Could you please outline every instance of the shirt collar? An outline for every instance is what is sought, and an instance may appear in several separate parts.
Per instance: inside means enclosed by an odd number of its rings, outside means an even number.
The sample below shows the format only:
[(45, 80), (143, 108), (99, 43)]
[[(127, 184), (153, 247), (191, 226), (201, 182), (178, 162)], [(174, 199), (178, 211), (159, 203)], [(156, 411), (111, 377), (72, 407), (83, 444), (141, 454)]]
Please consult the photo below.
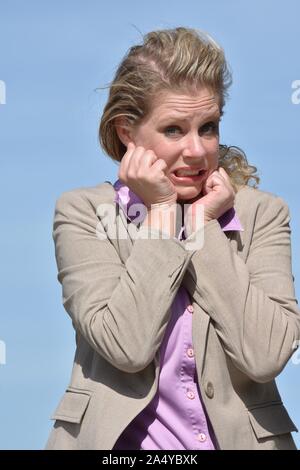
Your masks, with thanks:
[[(128, 214), (128, 210), (132, 204), (144, 203), (137, 194), (136, 194), (127, 186), (118, 179), (117, 179), (113, 185), (116, 192), (114, 201), (119, 204), (126, 216), (131, 222), (135, 223), (135, 218), (138, 216), (133, 216)], [(239, 219), (233, 206), (220, 217), (219, 216), (218, 221), (223, 231), (244, 231)], [(139, 222), (146, 217), (146, 212), (143, 214), (139, 214)], [(182, 231), (184, 228), (182, 226)]]

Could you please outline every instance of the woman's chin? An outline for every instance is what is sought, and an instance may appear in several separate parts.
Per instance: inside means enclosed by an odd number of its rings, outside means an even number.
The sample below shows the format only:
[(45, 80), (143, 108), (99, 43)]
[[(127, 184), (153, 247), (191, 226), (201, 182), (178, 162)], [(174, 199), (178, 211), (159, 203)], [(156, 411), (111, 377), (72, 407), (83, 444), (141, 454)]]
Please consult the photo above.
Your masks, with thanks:
[(179, 196), (178, 194), (177, 202), (181, 204), (187, 203), (185, 204), (191, 204), (197, 200), (203, 197), (202, 189), (201, 191), (197, 193), (193, 196), (191, 194), (189, 195), (187, 194), (186, 196), (181, 194)]

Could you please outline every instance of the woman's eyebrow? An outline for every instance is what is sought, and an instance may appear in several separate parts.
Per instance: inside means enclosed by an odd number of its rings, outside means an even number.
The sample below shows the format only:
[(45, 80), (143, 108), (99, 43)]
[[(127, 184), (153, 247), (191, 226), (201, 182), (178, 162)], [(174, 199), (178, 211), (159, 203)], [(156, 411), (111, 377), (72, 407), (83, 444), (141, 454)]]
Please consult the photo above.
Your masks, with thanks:
[[(186, 117), (182, 117), (179, 115), (171, 115), (163, 118), (159, 121), (161, 124), (165, 122), (165, 121), (176, 120), (176, 121), (189, 122), (190, 120), (190, 119)], [(203, 117), (203, 121), (207, 121), (213, 119), (219, 119), (221, 116), (220, 112), (217, 112)]]

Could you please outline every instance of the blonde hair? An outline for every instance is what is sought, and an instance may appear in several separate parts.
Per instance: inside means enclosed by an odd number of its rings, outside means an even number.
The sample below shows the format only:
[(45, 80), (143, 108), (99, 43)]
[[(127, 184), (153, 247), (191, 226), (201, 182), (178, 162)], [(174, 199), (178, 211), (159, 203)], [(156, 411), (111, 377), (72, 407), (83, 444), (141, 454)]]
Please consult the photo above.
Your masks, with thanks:
[[(104, 108), (99, 127), (99, 138), (100, 144), (109, 157), (116, 161), (120, 162), (127, 149), (118, 136), (115, 125), (116, 118), (124, 117), (128, 127), (136, 128), (151, 111), (153, 104), (159, 95), (167, 91), (172, 92), (194, 91), (201, 86), (205, 86), (218, 94), (220, 111), (222, 115), (229, 88), (232, 82), (232, 77), (225, 59), (224, 51), (208, 34), (200, 30), (182, 27), (178, 27), (174, 29), (159, 30), (150, 32), (143, 37), (143, 44), (132, 46), (124, 57), (116, 71), (114, 79), (109, 85), (109, 95), (107, 103)], [(254, 179), (258, 185), (260, 178), (254, 174), (257, 170), (255, 166), (249, 165), (245, 154), (239, 147), (219, 145), (219, 163), (227, 172), (236, 191), (239, 186), (247, 185), (250, 179)]]

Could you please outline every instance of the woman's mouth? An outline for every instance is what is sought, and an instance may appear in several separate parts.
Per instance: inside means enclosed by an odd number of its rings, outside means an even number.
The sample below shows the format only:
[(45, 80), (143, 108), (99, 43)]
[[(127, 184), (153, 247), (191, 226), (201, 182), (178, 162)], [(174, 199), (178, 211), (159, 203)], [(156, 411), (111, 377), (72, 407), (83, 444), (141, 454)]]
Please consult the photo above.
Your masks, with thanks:
[(207, 172), (206, 170), (201, 170), (197, 173), (199, 174), (187, 175), (189, 174), (183, 175), (178, 175), (176, 170), (170, 174), (171, 177), (176, 184), (184, 184), (195, 183), (203, 181), (205, 179)]

